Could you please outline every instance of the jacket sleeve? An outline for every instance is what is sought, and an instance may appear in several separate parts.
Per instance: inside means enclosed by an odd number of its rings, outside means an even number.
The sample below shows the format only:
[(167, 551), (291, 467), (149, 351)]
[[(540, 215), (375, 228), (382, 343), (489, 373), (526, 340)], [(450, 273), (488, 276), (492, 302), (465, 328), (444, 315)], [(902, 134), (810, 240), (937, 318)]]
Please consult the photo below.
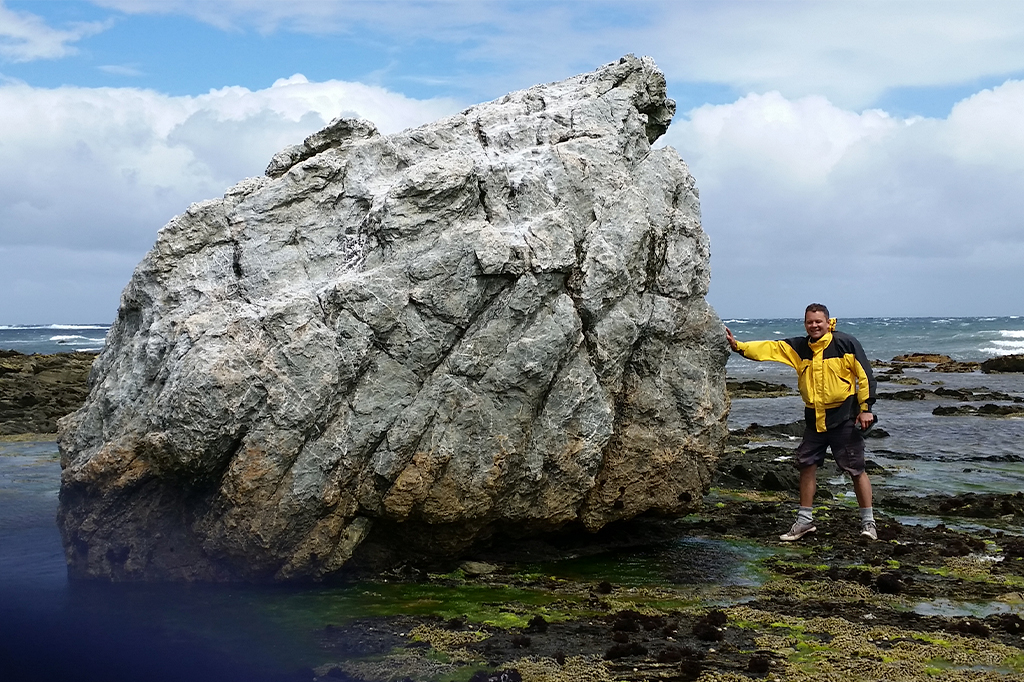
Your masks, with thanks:
[(798, 368), (800, 359), (794, 347), (786, 340), (767, 340), (761, 341), (737, 342), (737, 349), (740, 354), (749, 359), (757, 361), (774, 361), (789, 365), (794, 368)]
[(872, 368), (858, 339), (852, 338), (855, 358), (852, 369), (857, 381), (857, 398), (861, 412), (870, 412), (877, 397), (876, 386), (876, 381), (873, 375)]

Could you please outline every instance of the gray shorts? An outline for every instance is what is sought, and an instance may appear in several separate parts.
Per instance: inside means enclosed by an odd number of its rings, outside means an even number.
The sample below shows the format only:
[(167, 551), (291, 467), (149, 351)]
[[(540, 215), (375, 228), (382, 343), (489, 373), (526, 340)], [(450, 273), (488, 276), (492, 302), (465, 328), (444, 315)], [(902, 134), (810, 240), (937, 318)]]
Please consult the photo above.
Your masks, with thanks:
[(813, 465), (819, 466), (824, 463), (826, 449), (830, 447), (834, 459), (839, 467), (853, 477), (863, 474), (865, 470), (864, 439), (860, 430), (856, 427), (854, 419), (849, 419), (833, 429), (820, 433), (811, 428), (806, 429), (801, 443), (795, 451), (796, 465), (800, 469)]

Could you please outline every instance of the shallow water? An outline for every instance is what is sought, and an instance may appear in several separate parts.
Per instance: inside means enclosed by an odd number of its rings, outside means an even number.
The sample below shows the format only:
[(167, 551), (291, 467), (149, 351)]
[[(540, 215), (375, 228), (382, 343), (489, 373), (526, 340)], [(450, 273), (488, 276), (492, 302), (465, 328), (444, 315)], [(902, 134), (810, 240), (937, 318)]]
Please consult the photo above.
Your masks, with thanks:
[[(2, 680), (237, 680), (276, 680), (309, 679), (309, 675), (298, 671), (332, 660), (332, 653), (323, 649), (319, 632), (328, 625), (342, 625), (356, 618), (401, 614), (457, 617), (469, 614), (476, 621), (523, 626), (503, 607), (513, 602), (548, 608), (551, 619), (559, 618), (558, 600), (577, 598), (548, 590), (459, 584), (457, 577), (450, 584), (364, 583), (332, 587), (273, 587), (206, 585), (114, 585), (86, 582), (69, 583), (55, 519), (60, 473), (55, 442), (39, 443), (0, 443), (0, 667)], [(518, 567), (523, 573), (574, 581), (610, 581), (625, 589), (666, 584), (691, 585), (694, 604), (705, 597), (721, 597), (719, 587), (760, 585), (761, 577), (751, 563), (768, 552), (749, 544), (683, 538), (662, 548)]]
[(146, 586), (69, 583), (55, 516), (60, 475), (55, 442), (37, 443), (0, 443), (0, 678), (7, 682), (18, 680), (238, 680), (285, 680), (295, 677), (291, 672), (310, 652), (311, 644), (291, 635), (306, 630), (279, 627), (274, 616), (275, 590), (264, 590), (172, 585)]
[(539, 566), (540, 571), (573, 580), (599, 582), (605, 580), (626, 586), (637, 586), (661, 584), (689, 585), (748, 586), (759, 585), (764, 581), (750, 563), (771, 553), (752, 543), (729, 543), (701, 538), (680, 537), (675, 542), (663, 547), (640, 551), (632, 550), (592, 557), (562, 561)]
[(974, 602), (966, 602), (943, 599), (938, 599), (915, 604), (912, 610), (921, 615), (928, 616), (967, 617), (984, 618), (988, 616), (1003, 613), (1015, 613), (1020, 614), (1024, 613), (1024, 605), (994, 601)]

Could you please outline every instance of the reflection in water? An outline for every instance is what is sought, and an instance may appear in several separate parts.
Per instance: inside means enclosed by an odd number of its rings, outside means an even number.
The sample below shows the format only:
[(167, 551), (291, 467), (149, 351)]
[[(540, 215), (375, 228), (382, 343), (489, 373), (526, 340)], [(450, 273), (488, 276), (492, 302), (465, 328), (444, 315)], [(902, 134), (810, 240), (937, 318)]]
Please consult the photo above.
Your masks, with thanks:
[(974, 602), (964, 602), (945, 599), (937, 599), (916, 604), (913, 608), (914, 612), (926, 616), (971, 617), (981, 618), (1002, 613), (1011, 613), (1024, 614), (1024, 604), (1019, 603), (1013, 604), (996, 601)]

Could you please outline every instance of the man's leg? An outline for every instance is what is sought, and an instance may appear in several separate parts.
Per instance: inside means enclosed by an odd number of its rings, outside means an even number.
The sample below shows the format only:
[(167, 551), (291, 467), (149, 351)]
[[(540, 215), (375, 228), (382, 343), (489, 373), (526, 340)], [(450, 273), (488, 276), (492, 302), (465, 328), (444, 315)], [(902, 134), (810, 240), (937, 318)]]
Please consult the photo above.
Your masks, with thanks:
[[(800, 476), (800, 506), (803, 508), (809, 508), (813, 507), (813, 501), (816, 490), (816, 476), (817, 464), (812, 464), (801, 469)], [(870, 486), (868, 489), (870, 497)]]
[(869, 478), (865, 472), (859, 475), (852, 477), (854, 490), (858, 501), (859, 510), (862, 527), (861, 535), (871, 540), (877, 540), (877, 526), (873, 515), (872, 500), (872, 490)]
[(854, 491), (860, 508), (872, 508), (872, 487), (867, 473), (863, 473), (852, 477)]
[(862, 528), (861, 535), (873, 540), (877, 540), (877, 532), (872, 505), (872, 490), (870, 480), (864, 469), (865, 465), (864, 450), (864, 440), (852, 419), (837, 429), (830, 443), (837, 463), (843, 470), (850, 474), (858, 504)]
[(816, 489), (816, 470), (823, 459), (825, 451), (828, 446), (826, 434), (819, 434), (811, 429), (807, 429), (800, 445), (795, 452), (796, 464), (800, 469), (800, 507), (798, 511), (796, 521), (788, 532), (779, 537), (784, 541), (794, 541), (809, 533), (815, 532), (816, 528), (813, 523), (813, 500)]

